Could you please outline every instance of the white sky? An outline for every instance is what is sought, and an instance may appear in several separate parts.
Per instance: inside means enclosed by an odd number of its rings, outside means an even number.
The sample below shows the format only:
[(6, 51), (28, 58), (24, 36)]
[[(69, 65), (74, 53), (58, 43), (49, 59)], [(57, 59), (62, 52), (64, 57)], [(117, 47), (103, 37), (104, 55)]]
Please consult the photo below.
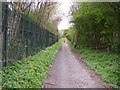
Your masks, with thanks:
[(70, 25), (69, 23), (70, 19), (69, 12), (71, 4), (71, 0), (61, 0), (60, 3), (61, 1), (61, 5), (59, 7), (59, 12), (57, 13), (62, 14), (62, 19), (60, 23), (58, 25), (58, 30), (68, 29)]

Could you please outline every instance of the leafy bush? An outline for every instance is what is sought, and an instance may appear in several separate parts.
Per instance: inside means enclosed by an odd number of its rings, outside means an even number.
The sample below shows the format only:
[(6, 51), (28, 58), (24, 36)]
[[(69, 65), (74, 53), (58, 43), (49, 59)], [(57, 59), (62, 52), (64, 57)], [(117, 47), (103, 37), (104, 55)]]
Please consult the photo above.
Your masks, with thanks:
[(12, 66), (4, 67), (2, 71), (2, 88), (36, 88), (43, 87), (43, 82), (46, 76), (49, 69), (49, 67), (52, 63), (52, 61), (57, 51), (57, 49), (59, 46), (61, 42), (59, 42), (55, 43), (53, 46), (46, 48), (47, 49), (41, 51), (35, 55), (22, 60), (15, 63), (14, 62)]
[(76, 50), (81, 54), (82, 58), (84, 58), (84, 60), (90, 67), (96, 71), (96, 73), (97, 73), (101, 76), (104, 81), (105, 81), (113, 87), (116, 88), (120, 87), (119, 76), (120, 73), (118, 68), (120, 63), (120, 61), (119, 63), (120, 57), (118, 57), (119, 55), (117, 54), (105, 52), (101, 52), (87, 48), (80, 47), (80, 48)]

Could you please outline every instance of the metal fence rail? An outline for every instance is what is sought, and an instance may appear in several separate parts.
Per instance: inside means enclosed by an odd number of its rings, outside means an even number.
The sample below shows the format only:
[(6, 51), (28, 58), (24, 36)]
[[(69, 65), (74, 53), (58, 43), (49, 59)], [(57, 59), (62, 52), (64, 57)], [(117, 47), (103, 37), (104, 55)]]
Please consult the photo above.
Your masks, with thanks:
[(41, 27), (36, 23), (29, 18), (22, 14), (16, 11), (10, 9), (7, 4), (3, 3), (2, 6), (2, 23), (3, 21), (2, 26), (3, 37), (2, 42), (2, 62), (5, 67), (10, 62), (14, 62), (16, 60), (21, 60), (21, 59), (26, 57), (30, 55), (33, 55), (43, 49), (53, 44), (58, 40), (58, 36), (55, 35), (51, 33), (47, 30), (46, 30)]

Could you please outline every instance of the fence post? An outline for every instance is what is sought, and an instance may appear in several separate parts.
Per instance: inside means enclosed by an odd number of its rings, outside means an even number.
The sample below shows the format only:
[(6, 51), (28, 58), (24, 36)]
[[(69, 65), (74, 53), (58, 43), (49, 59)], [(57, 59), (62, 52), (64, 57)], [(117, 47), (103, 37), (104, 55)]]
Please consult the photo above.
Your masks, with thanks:
[(46, 47), (49, 46), (49, 35), (48, 37), (49, 34), (46, 30)]
[(3, 10), (4, 14), (5, 12), (2, 26), (3, 35), (3, 39), (2, 50), (2, 63), (5, 67), (7, 63), (7, 37), (8, 23), (8, 6), (5, 2), (5, 7), (1, 7), (5, 9), (3, 9), (4, 11)]
[(26, 20), (27, 28), (26, 30), (28, 30), (28, 31), (26, 31), (25, 30), (26, 36), (26, 47), (25, 45), (26, 51), (26, 58), (28, 55), (28, 38), (29, 36), (28, 35), (29, 29), (29, 24), (30, 24), (28, 20), (27, 22)]
[(1, 28), (2, 24), (2, 16), (1, 18), (2, 14), (2, 2), (0, 0), (0, 71), (2, 67), (1, 68), (2, 64), (2, 35), (3, 37), (2, 26)]

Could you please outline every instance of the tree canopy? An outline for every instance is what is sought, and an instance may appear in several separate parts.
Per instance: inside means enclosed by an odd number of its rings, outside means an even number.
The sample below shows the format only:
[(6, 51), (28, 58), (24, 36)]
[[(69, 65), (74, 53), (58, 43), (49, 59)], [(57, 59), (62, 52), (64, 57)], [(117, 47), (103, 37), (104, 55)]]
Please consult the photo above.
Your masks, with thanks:
[[(73, 23), (72, 31), (71, 28), (66, 35), (66, 36), (70, 38), (67, 39), (69, 39), (74, 43), (75, 47), (79, 47), (81, 45), (93, 48), (94, 49), (100, 50), (117, 51), (118, 49), (119, 44), (120, 44), (118, 40), (119, 36), (119, 29), (120, 23), (119, 19), (120, 15), (120, 3), (116, 2), (117, 3), (104, 2), (106, 3), (100, 2), (102, 3), (90, 2), (85, 2), (83, 3), (77, 3), (77, 7), (74, 7), (77, 9), (72, 10), (72, 15), (73, 17), (71, 22)], [(71, 36), (69, 33), (69, 32), (74, 32)]]

